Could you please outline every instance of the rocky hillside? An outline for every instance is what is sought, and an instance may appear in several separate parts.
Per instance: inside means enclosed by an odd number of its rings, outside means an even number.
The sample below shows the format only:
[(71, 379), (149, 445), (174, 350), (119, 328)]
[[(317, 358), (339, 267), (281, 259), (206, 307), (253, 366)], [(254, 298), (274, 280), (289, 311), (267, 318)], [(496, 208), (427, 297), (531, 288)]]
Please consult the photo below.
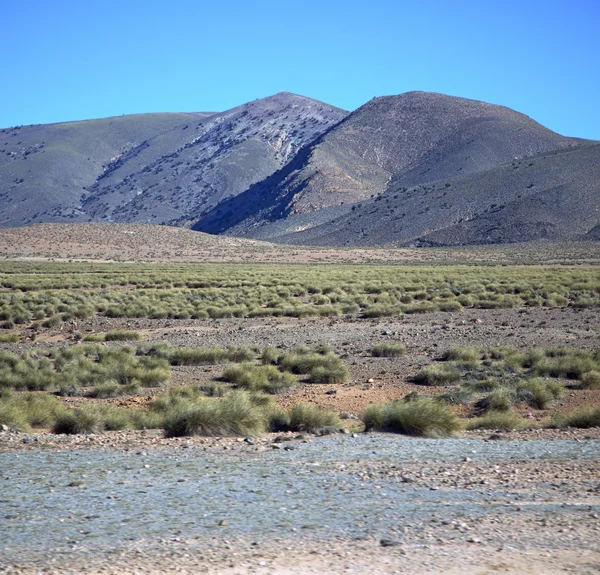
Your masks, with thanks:
[(193, 229), (213, 233), (244, 234), (265, 223), (334, 206), (344, 205), (376, 196), (387, 190), (478, 172), (542, 152), (577, 146), (579, 141), (553, 133), (524, 115), (504, 107), (433, 93), (412, 92), (404, 94), (374, 99), (351, 114), (301, 152), (284, 168), (238, 197), (223, 203), (200, 219)]
[(61, 124), (17, 127), (0, 131), (0, 226), (14, 226), (38, 222), (108, 221), (182, 224), (198, 218), (202, 212), (239, 193), (278, 170), (303, 147), (336, 124), (348, 114), (344, 111), (311, 99), (287, 93), (248, 103), (223, 113), (147, 114)]
[(540, 239), (561, 240), (598, 239), (600, 212), (600, 144), (592, 144), (528, 157), (491, 169), (408, 188), (393, 185), (384, 193), (373, 199), (355, 204), (343, 215), (313, 225), (296, 226), (297, 218), (256, 229), (249, 237), (269, 237), (272, 242), (312, 245), (369, 246), (387, 245), (440, 246), (521, 242)]

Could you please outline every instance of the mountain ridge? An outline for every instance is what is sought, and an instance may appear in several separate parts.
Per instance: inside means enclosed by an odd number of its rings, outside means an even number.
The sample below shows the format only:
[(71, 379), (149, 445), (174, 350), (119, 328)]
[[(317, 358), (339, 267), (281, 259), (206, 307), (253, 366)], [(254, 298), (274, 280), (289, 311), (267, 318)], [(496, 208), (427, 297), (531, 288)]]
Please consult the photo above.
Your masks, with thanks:
[(600, 185), (598, 142), (558, 135), (527, 116), (503, 106), (431, 92), (416, 91), (374, 98), (351, 113), (314, 99), (283, 91), (221, 112), (155, 113), (0, 129), (0, 228), (45, 222), (111, 222), (173, 225), (209, 233), (312, 245), (446, 245), (518, 241), (541, 238), (597, 238)]

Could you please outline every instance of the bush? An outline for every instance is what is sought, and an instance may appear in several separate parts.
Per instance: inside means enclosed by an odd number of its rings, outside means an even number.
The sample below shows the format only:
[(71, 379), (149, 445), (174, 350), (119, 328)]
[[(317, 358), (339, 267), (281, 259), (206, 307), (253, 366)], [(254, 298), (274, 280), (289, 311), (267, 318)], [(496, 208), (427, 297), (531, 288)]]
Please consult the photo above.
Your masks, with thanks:
[(215, 400), (209, 399), (182, 406), (176, 406), (171, 412), (167, 413), (163, 427), (166, 437), (170, 437), (190, 435), (223, 436), (241, 436), (259, 433), (266, 429), (266, 416), (264, 411), (254, 405), (247, 393), (241, 392), (235, 392), (224, 398)]
[(277, 364), (281, 354), (277, 349), (271, 346), (266, 346), (261, 355), (261, 360), (263, 364), (270, 364), (275, 365)]
[(516, 430), (525, 428), (527, 425), (527, 421), (520, 414), (513, 412), (496, 412), (490, 411), (485, 416), (477, 418), (467, 424), (467, 429), (473, 430), (478, 429), (503, 430)]
[(280, 357), (279, 364), (282, 369), (298, 374), (309, 374), (308, 380), (313, 383), (344, 383), (347, 379), (349, 374), (347, 369), (342, 360), (334, 354), (330, 353), (328, 348), (322, 348), (320, 353), (311, 353), (301, 347), (290, 354), (286, 354)]
[(515, 395), (513, 391), (506, 388), (499, 388), (494, 390), (491, 394), (483, 398), (477, 402), (476, 407), (487, 412), (491, 411), (494, 412), (506, 412), (510, 410), (515, 400)]
[(582, 374), (581, 379), (581, 384), (583, 388), (591, 390), (600, 389), (600, 371), (593, 370)]
[(550, 426), (562, 428), (568, 427), (581, 428), (587, 428), (600, 426), (600, 408), (596, 407), (592, 407), (574, 411), (570, 413), (556, 416)]
[(406, 354), (406, 349), (403, 345), (399, 344), (385, 343), (386, 342), (374, 345), (371, 349), (371, 354), (375, 357), (395, 357), (402, 356)]
[(96, 333), (94, 334), (88, 334), (83, 337), (83, 341), (86, 342), (101, 342), (105, 341), (105, 334), (101, 333)]
[(19, 335), (15, 333), (10, 333), (8, 334), (0, 334), (0, 343), (15, 343), (19, 341)]
[(122, 330), (114, 330), (106, 333), (104, 337), (105, 341), (138, 341), (141, 339), (141, 335), (138, 331)]
[(238, 364), (230, 367), (224, 372), (223, 379), (249, 391), (263, 391), (274, 394), (283, 392), (293, 388), (297, 385), (296, 378), (288, 373), (283, 373), (274, 366), (270, 365), (256, 366), (252, 364)]
[(362, 419), (366, 430), (374, 429), (382, 431), (429, 437), (443, 437), (448, 436), (459, 430), (461, 426), (457, 417), (446, 407), (439, 402), (428, 398), (419, 398), (412, 401), (396, 401), (380, 406), (369, 406), (363, 414)]
[(347, 381), (349, 373), (346, 367), (341, 363), (334, 362), (328, 365), (316, 366), (310, 371), (308, 379), (309, 383), (336, 384), (341, 384)]
[(455, 346), (445, 351), (442, 355), (442, 359), (446, 361), (457, 361), (474, 362), (478, 361), (481, 357), (481, 352), (476, 348), (465, 347)]
[(52, 426), (57, 415), (65, 410), (62, 404), (57, 398), (47, 394), (32, 393), (19, 396), (14, 396), (10, 393), (5, 392), (0, 398), (0, 424), (4, 424), (19, 431), (28, 431), (32, 428), (46, 428)]
[(198, 365), (222, 363), (228, 360), (228, 354), (226, 350), (222, 348), (174, 348), (169, 353), (167, 357), (172, 365)]
[(290, 421), (289, 426), (292, 431), (299, 431), (314, 432), (325, 427), (334, 427), (338, 428), (342, 425), (341, 421), (336, 413), (326, 408), (312, 404), (304, 403), (299, 403), (290, 410)]
[(53, 433), (58, 434), (69, 434), (92, 433), (96, 433), (100, 431), (104, 428), (104, 422), (100, 411), (92, 406), (86, 406), (81, 408), (77, 408), (58, 414), (53, 427)]
[(445, 365), (429, 365), (422, 369), (414, 378), (414, 383), (425, 385), (447, 385), (456, 382), (460, 377), (460, 373), (457, 371)]
[(277, 432), (284, 432), (290, 430), (290, 416), (283, 408), (275, 407), (267, 411), (267, 425), (268, 431), (276, 433)]
[(518, 399), (524, 401), (531, 407), (535, 409), (546, 409), (554, 399), (560, 396), (563, 391), (563, 387), (559, 382), (553, 381), (546, 381), (539, 378), (517, 381), (516, 390)]

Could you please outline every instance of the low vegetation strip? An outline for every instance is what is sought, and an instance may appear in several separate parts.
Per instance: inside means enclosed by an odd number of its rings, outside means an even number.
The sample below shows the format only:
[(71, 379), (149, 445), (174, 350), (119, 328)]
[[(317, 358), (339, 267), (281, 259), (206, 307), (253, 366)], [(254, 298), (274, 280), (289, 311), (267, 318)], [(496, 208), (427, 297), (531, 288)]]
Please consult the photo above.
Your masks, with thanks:
[(518, 307), (591, 307), (600, 304), (600, 279), (596, 269), (583, 267), (477, 266), (323, 266), (192, 264), (103, 264), (4, 262), (0, 271), (0, 328), (13, 329), (18, 326), (57, 328), (64, 323), (99, 315), (107, 317), (193, 319), (270, 316), (275, 317), (333, 317), (348, 315), (371, 318), (438, 311), (456, 313), (465, 308), (492, 309)]

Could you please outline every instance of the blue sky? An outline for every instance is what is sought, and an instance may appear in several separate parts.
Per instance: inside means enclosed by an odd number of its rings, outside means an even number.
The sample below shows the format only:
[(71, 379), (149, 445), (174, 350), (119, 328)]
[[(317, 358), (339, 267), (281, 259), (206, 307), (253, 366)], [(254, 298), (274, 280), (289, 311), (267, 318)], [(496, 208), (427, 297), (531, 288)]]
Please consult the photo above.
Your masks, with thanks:
[(600, 3), (595, 0), (378, 0), (362, 1), (210, 0), (144, 0), (0, 0), (3, 87), (0, 91), (0, 127), (160, 111), (218, 111), (282, 91), (291, 91), (352, 110), (374, 97), (413, 90), (435, 91), (509, 106), (566, 135), (600, 139), (600, 41)]

